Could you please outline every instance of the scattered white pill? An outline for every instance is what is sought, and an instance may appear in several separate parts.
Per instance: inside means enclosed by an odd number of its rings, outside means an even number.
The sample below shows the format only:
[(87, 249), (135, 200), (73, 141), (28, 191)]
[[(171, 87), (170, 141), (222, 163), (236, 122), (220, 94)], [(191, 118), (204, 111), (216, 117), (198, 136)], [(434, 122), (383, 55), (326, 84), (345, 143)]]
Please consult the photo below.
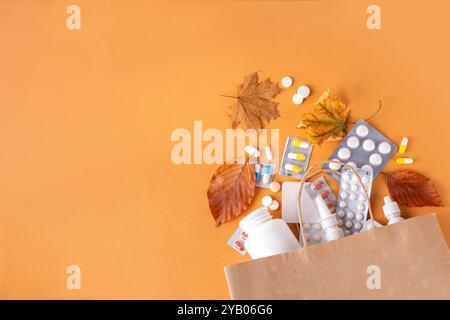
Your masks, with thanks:
[(251, 156), (255, 157), (259, 157), (260, 155), (260, 154), (259, 150), (255, 147), (251, 145), (248, 145), (245, 147), (245, 151)]
[(305, 230), (309, 230), (311, 226), (310, 225), (309, 223), (305, 223), (303, 226), (303, 227)]
[(340, 228), (343, 224), (344, 222), (342, 219), (338, 219), (337, 223)]
[(391, 148), (392, 149), (390, 144), (386, 142), (382, 142), (378, 147), (378, 151), (383, 154), (387, 154), (391, 152)]
[(273, 200), (271, 196), (269, 195), (267, 195), (262, 198), (262, 205), (265, 207), (269, 207), (271, 204)]
[(353, 149), (357, 148), (359, 145), (359, 139), (355, 136), (353, 136), (347, 139), (347, 146)]
[(349, 195), (345, 192), (342, 192), (340, 195), (342, 199), (346, 199), (348, 196)]
[(357, 220), (362, 220), (363, 219), (363, 215), (361, 214), (357, 214), (356, 217)]
[(374, 141), (370, 139), (366, 139), (363, 143), (363, 149), (368, 152), (373, 151), (375, 149), (375, 145)]
[(361, 137), (365, 137), (369, 134), (369, 130), (367, 126), (363, 125), (359, 125), (356, 129), (356, 131), (357, 135)]
[(297, 105), (299, 105), (303, 102), (304, 98), (303, 96), (297, 93), (292, 97), (292, 99), (293, 103)]
[(272, 151), (270, 146), (265, 146), (264, 150), (265, 150), (266, 159), (269, 161), (271, 161), (273, 158)]
[(345, 148), (341, 148), (338, 153), (338, 157), (343, 160), (345, 160), (349, 159), (351, 155), (351, 151), (347, 148), (343, 147)]
[(343, 208), (346, 207), (346, 202), (345, 201), (341, 201), (339, 204), (339, 207)]
[(274, 182), (271, 182), (270, 186), (270, 190), (275, 193), (280, 191), (281, 187), (280, 183), (276, 181), (272, 181)]
[(320, 234), (315, 234), (313, 237), (314, 240), (316, 241), (320, 241), (321, 239), (321, 238)]
[(360, 223), (357, 223), (353, 226), (355, 226), (355, 229), (359, 230), (362, 226)]
[(274, 199), (270, 205), (269, 204), (269, 209), (273, 211), (278, 210), (279, 206), (279, 202), (275, 200)]
[(379, 153), (375, 153), (373, 154), (369, 157), (369, 161), (372, 165), (377, 166), (378, 166), (382, 163), (382, 159), (381, 155), (377, 154)]
[(307, 98), (310, 94), (310, 88), (304, 85), (303, 85), (298, 88), (297, 93), (301, 95), (302, 96), (304, 97), (302, 98)]
[(350, 221), (347, 221), (345, 224), (345, 225), (347, 228), (351, 228), (353, 225), (354, 224)]
[(347, 213), (347, 217), (351, 219), (353, 219), (355, 215), (354, 214), (352, 211), (350, 211)]
[(285, 88), (287, 88), (291, 87), (293, 83), (293, 79), (289, 76), (284, 76), (281, 81), (281, 85)]
[[(342, 166), (338, 163), (329, 163), (329, 168), (336, 171), (340, 169), (341, 167)], [(338, 161), (338, 159), (333, 159), (333, 161)]]
[(341, 218), (345, 216), (345, 212), (343, 210), (339, 210), (341, 211), (337, 211), (339, 212), (337, 213), (340, 218), (341, 216)]
[(314, 224), (314, 226), (313, 226), (315, 230), (321, 230), (321, 225), (319, 224)]

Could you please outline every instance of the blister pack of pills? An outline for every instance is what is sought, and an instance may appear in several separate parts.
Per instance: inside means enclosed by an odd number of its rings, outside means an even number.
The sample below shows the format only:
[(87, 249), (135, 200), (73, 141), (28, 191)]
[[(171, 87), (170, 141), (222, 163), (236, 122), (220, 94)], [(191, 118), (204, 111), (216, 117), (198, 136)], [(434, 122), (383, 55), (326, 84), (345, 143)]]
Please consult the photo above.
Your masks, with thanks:
[(285, 145), (281, 163), (279, 170), (279, 175), (293, 177), (298, 179), (302, 179), (307, 169), (309, 163), (312, 150), (313, 146), (309, 143), (305, 141), (298, 139), (294, 137), (288, 136)]
[(319, 178), (309, 184), (307, 188), (304, 189), (308, 192), (308, 193), (311, 199), (314, 200), (317, 196), (321, 196), (324, 200), (327, 206), (330, 210), (332, 212), (334, 212), (336, 207), (336, 197), (324, 177), (319, 177)]
[[(325, 242), (325, 236), (324, 231), (319, 221), (315, 223), (304, 223), (303, 226), (305, 233), (305, 239), (308, 243), (308, 245), (312, 245), (317, 244), (324, 242)], [(301, 234), (300, 225), (298, 224), (299, 241), (301, 246), (303, 247), (303, 239)]]
[(245, 241), (247, 237), (247, 234), (239, 227), (238, 227), (227, 242), (228, 245), (236, 251), (242, 255), (245, 255), (247, 252), (245, 248)]
[[(378, 174), (397, 151), (397, 146), (378, 131), (363, 120), (359, 120), (350, 131), (329, 158), (328, 160), (338, 160), (346, 163), (356, 168), (373, 169), (373, 178), (375, 178)], [(338, 171), (342, 170), (341, 165), (334, 163), (324, 164), (324, 168), (329, 168)], [(332, 175), (335, 179), (339, 180), (339, 176)]]
[(369, 197), (370, 197), (373, 177), (371, 169), (356, 169), (357, 174), (354, 173), (351, 169), (344, 167), (341, 172), (340, 187), (337, 202), (337, 208), (338, 226), (342, 228), (345, 236), (361, 231), (362, 227), (367, 219), (367, 215), (369, 202), (359, 181), (357, 175), (360, 177)]
[(255, 166), (255, 172), (256, 186), (259, 187), (263, 188), (270, 189), (270, 185), (273, 180), (275, 172), (276, 172), (276, 165), (273, 164), (257, 163), (253, 166)]

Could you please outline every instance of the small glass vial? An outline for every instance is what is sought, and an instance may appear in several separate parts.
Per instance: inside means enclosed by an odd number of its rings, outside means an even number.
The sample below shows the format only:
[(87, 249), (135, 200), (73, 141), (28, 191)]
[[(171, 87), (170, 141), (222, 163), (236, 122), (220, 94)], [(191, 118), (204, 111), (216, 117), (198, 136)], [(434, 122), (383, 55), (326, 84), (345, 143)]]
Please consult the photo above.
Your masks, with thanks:
[(256, 259), (278, 254), (293, 250), (300, 248), (300, 244), (284, 220), (278, 219), (273, 219), (266, 207), (262, 207), (252, 212), (240, 221), (239, 225), (248, 236), (245, 243), (245, 247), (252, 259)]

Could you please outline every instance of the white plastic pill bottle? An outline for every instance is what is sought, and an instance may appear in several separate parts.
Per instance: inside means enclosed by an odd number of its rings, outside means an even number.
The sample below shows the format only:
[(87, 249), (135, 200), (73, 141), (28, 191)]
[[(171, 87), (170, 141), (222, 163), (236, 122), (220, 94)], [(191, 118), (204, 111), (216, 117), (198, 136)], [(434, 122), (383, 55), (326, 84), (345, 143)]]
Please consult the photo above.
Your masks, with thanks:
[(248, 236), (245, 242), (245, 247), (252, 259), (256, 259), (278, 254), (293, 250), (300, 248), (300, 244), (284, 220), (278, 219), (273, 219), (266, 207), (262, 207), (252, 212), (240, 221), (239, 225)]

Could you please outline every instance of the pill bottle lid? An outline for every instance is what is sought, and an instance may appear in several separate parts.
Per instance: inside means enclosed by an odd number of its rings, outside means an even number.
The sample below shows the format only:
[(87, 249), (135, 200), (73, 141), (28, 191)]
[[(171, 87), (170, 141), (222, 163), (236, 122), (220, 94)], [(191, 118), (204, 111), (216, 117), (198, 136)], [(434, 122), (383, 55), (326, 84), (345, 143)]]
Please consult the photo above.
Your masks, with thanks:
[(266, 222), (272, 219), (272, 217), (269, 212), (268, 208), (264, 207), (262, 207), (257, 209), (250, 213), (239, 222), (239, 226), (245, 231), (247, 232), (252, 228), (256, 226)]

